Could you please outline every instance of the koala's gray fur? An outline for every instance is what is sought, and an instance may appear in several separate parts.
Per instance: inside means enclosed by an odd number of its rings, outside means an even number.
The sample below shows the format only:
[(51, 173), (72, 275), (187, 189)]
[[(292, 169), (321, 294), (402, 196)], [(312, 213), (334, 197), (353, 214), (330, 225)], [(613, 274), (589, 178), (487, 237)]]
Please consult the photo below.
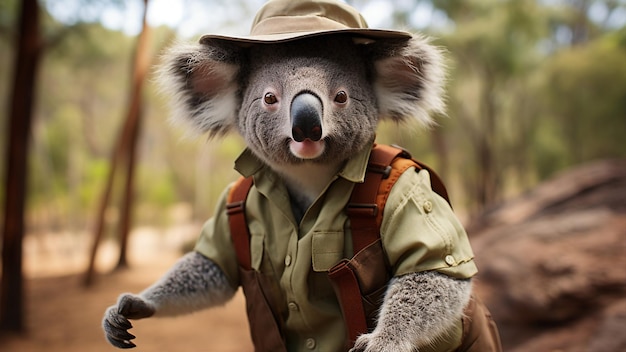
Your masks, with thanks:
[(127, 332), (132, 326), (128, 319), (140, 319), (155, 316), (174, 316), (192, 312), (223, 304), (232, 298), (235, 292), (220, 269), (212, 262), (198, 253), (192, 252), (183, 257), (158, 281), (138, 295), (126, 293), (120, 296), (116, 305), (108, 308), (104, 316), (103, 325), (108, 340), (115, 346), (122, 348), (135, 347), (130, 340), (135, 337)]
[(435, 272), (427, 272), (419, 274), (409, 274), (393, 279), (387, 291), (376, 327), (372, 333), (363, 335), (358, 338), (355, 345), (355, 350), (360, 348), (366, 351), (390, 352), (397, 351), (414, 351), (416, 346), (426, 346), (443, 336), (447, 330), (457, 322), (470, 298), (471, 290), (471, 282), (467, 280), (455, 280)]
[[(207, 40), (197, 45), (180, 45), (168, 52), (160, 73), (164, 91), (173, 97), (173, 110), (177, 119), (188, 122), (198, 132), (219, 136), (234, 130), (242, 135), (249, 149), (282, 177), (289, 192), (295, 217), (300, 218), (347, 159), (372, 143), (379, 119), (390, 119), (400, 122), (414, 122), (427, 126), (433, 123), (429, 114), (443, 112), (442, 90), (444, 75), (442, 54), (424, 38), (416, 36), (411, 39), (363, 43), (350, 37), (337, 35), (331, 38), (314, 38), (285, 43), (239, 46), (220, 40)], [(433, 272), (406, 274), (391, 281), (379, 314), (377, 326), (374, 332), (360, 336), (354, 348), (365, 351), (415, 351), (440, 337), (459, 320), (470, 298), (471, 284), (469, 280), (459, 280)], [(103, 321), (106, 336), (113, 345), (123, 348), (134, 347), (132, 335), (126, 331), (132, 326), (128, 320), (155, 316), (171, 316), (223, 304), (234, 294), (223, 273), (212, 261), (196, 252), (182, 258), (164, 278), (138, 295), (123, 294), (116, 305), (108, 309)], [(320, 99), (322, 115), (321, 139), (302, 146), (294, 142), (289, 115), (290, 103), (301, 92), (310, 93)], [(341, 90), (347, 93), (348, 103), (336, 98)], [(264, 98), (270, 92), (277, 100), (268, 105)]]

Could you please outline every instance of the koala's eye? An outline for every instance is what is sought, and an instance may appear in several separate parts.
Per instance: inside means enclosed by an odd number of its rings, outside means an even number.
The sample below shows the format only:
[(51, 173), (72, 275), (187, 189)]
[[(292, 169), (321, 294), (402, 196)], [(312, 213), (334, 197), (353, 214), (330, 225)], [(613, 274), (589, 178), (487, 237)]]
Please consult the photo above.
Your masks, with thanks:
[(339, 91), (336, 95), (334, 100), (336, 103), (343, 104), (347, 102), (348, 98), (348, 96), (346, 92), (344, 91)]
[(273, 105), (273, 104), (277, 103), (277, 97), (272, 93), (266, 93), (264, 97), (264, 102), (269, 105)]

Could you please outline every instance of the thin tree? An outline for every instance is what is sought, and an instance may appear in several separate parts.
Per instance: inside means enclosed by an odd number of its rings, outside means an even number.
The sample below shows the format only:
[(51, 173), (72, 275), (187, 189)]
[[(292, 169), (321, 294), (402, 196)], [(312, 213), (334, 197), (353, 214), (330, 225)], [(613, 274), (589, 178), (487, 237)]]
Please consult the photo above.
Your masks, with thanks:
[(40, 61), (42, 46), (39, 27), (39, 9), (37, 0), (22, 0), (21, 5), (19, 35), (17, 42), (13, 86), (10, 107), (7, 133), (5, 194), (2, 254), (2, 278), (0, 286), (0, 330), (20, 332), (24, 329), (23, 298), (22, 254), (22, 247), (25, 224), (25, 202), (28, 173), (27, 165), (35, 90), (35, 82), (37, 71)]
[(150, 28), (147, 24), (147, 12), (148, 0), (144, 0), (144, 13), (141, 33), (139, 37), (135, 55), (134, 70), (132, 84), (131, 101), (127, 117), (132, 123), (131, 133), (127, 144), (126, 167), (126, 176), (124, 193), (122, 201), (122, 215), (120, 225), (120, 254), (117, 267), (122, 268), (127, 266), (127, 247), (129, 234), (132, 221), (132, 212), (134, 200), (134, 174), (137, 144), (140, 130), (142, 113), (141, 109), (142, 103), (142, 87), (151, 62), (149, 47), (151, 32)]
[(97, 252), (104, 232), (105, 218), (105, 213), (110, 201), (117, 169), (119, 163), (124, 162), (126, 169), (119, 236), (120, 240), (120, 253), (117, 268), (127, 266), (127, 250), (128, 236), (132, 219), (132, 209), (134, 188), (133, 182), (136, 148), (140, 124), (143, 83), (150, 64), (150, 57), (148, 47), (150, 31), (147, 21), (148, 0), (144, 0), (143, 25), (138, 39), (133, 68), (133, 75), (129, 107), (121, 134), (118, 139), (111, 157), (110, 168), (105, 187), (98, 209), (94, 231), (94, 240), (91, 250), (89, 263), (85, 277), (84, 284), (88, 287), (93, 281)]

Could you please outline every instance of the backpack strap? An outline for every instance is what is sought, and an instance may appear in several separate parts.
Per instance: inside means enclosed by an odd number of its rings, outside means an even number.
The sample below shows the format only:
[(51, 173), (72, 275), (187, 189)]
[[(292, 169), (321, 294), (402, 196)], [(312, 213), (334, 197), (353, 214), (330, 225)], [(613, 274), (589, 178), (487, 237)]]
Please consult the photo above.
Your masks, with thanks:
[(240, 283), (246, 298), (246, 308), (252, 340), (256, 351), (269, 351), (286, 352), (285, 341), (282, 327), (284, 323), (279, 314), (279, 310), (273, 305), (276, 301), (271, 290), (268, 277), (251, 267), (250, 234), (245, 215), (245, 203), (253, 183), (253, 177), (241, 177), (231, 188), (226, 205), (231, 235), (239, 266)]
[(226, 206), (228, 216), (231, 235), (235, 249), (239, 265), (244, 269), (251, 270), (250, 235), (245, 214), (245, 203), (250, 190), (253, 184), (253, 177), (241, 177), (235, 182), (230, 191), (228, 198), (228, 202)]
[(375, 145), (370, 155), (366, 176), (364, 182), (356, 184), (352, 192), (346, 211), (350, 220), (353, 244), (353, 253), (357, 253), (371, 243), (375, 241), (380, 237), (379, 234), (378, 218), (380, 213), (382, 220), (382, 210), (379, 206), (377, 200), (378, 190), (383, 179), (388, 178), (391, 171), (391, 163), (398, 153), (396, 149)]
[[(401, 147), (375, 144), (372, 150), (364, 183), (356, 184), (346, 209), (351, 225), (354, 253), (355, 253), (377, 240), (380, 236), (379, 230), (382, 222), (384, 207), (391, 190), (396, 181), (411, 166), (429, 171), (432, 189), (450, 203), (446, 188), (438, 175), (428, 166), (411, 158), (410, 154)], [(249, 240), (250, 236), (245, 215), (245, 202), (253, 183), (253, 177), (240, 177), (232, 187), (228, 197), (227, 210), (231, 232), (239, 264), (246, 269), (251, 269)]]
[(345, 259), (329, 270), (329, 277), (339, 301), (347, 331), (347, 344), (352, 345), (358, 336), (374, 329), (378, 309), (391, 274), (391, 269), (384, 253), (380, 237), (380, 229), (385, 205), (393, 186), (403, 173), (411, 167), (415, 167), (418, 171), (424, 169), (428, 170), (431, 178), (431, 188), (450, 203), (445, 186), (437, 174), (425, 165), (412, 159), (410, 154), (405, 150), (396, 146), (380, 145), (375, 144), (370, 155), (365, 182), (355, 185), (346, 209), (350, 222), (354, 256), (350, 259)]
[(432, 189), (450, 203), (447, 191), (439, 176), (429, 167), (422, 163), (413, 159), (408, 151), (396, 146), (375, 144), (371, 152), (364, 183), (356, 184), (346, 209), (351, 225), (354, 253), (359, 251), (375, 241), (380, 237), (380, 227), (382, 223), (384, 208), (392, 187), (401, 175), (410, 167), (415, 167), (419, 170), (425, 169), (429, 172)]
[[(400, 147), (375, 144), (370, 155), (365, 181), (354, 186), (346, 211), (351, 224), (353, 247), (355, 255), (365, 249), (361, 254), (376, 258), (385, 257), (381, 246), (373, 244), (380, 240), (380, 230), (385, 204), (393, 186), (400, 176), (410, 167), (415, 167), (419, 170), (424, 169), (429, 171), (432, 189), (450, 203), (445, 186), (437, 174), (427, 166), (422, 163), (412, 159), (410, 154)], [(367, 322), (373, 320), (368, 313), (376, 310), (364, 308), (363, 302), (359, 297), (367, 294), (372, 288), (361, 288), (362, 278), (358, 269), (369, 270), (362, 261), (355, 258), (338, 263), (328, 274), (337, 294), (348, 330), (348, 343), (354, 343), (357, 336), (368, 331)], [(226, 205), (231, 235), (239, 264), (242, 269), (251, 270), (250, 235), (245, 215), (245, 202), (254, 182), (252, 177), (241, 177), (231, 188)], [(379, 299), (367, 300), (379, 302), (384, 292), (384, 285), (371, 295), (380, 295)], [(365, 262), (372, 264), (372, 260), (366, 258)], [(377, 274), (378, 279), (385, 274)], [(389, 271), (386, 267), (382, 272)]]

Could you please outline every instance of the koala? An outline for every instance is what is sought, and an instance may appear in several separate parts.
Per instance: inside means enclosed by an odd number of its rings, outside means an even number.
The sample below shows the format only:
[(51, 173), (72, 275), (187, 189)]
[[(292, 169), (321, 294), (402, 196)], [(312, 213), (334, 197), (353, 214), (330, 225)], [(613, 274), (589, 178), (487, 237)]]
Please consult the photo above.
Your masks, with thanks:
[[(275, 176), (275, 184), (285, 189), (288, 214), (295, 226), (308, 221), (311, 212), (323, 203), (329, 187), (337, 183), (338, 173), (356, 156), (372, 147), (379, 121), (386, 119), (401, 123), (422, 126), (433, 125), (431, 114), (443, 112), (444, 61), (441, 50), (420, 35), (380, 41), (337, 32), (331, 36), (314, 36), (297, 40), (262, 44), (236, 43), (214, 37), (202, 38), (199, 44), (179, 44), (166, 54), (159, 72), (159, 79), (166, 94), (172, 97), (173, 120), (214, 138), (237, 132), (245, 140), (246, 148), (256, 165)], [(460, 322), (472, 292), (471, 278), (451, 276), (435, 270), (398, 273), (389, 283), (379, 310), (375, 330), (358, 337), (350, 351), (425, 351)], [(233, 297), (238, 287), (236, 274), (230, 274), (225, 265), (197, 250), (182, 257), (162, 278), (139, 294), (122, 294), (116, 303), (105, 311), (103, 326), (107, 340), (118, 348), (134, 348), (131, 320), (152, 317), (167, 317), (189, 313), (223, 304)], [(287, 334), (287, 350), (304, 350), (302, 340), (305, 333), (315, 334), (315, 328)], [(299, 276), (315, 275), (315, 280), (305, 280), (306, 296), (314, 295), (318, 288), (306, 286), (315, 283), (324, 284), (324, 279), (305, 269)], [(316, 345), (308, 343), (307, 350), (341, 350), (342, 345), (325, 345), (323, 340)], [(216, 220), (207, 224), (216, 229), (224, 216), (216, 215)], [(273, 262), (274, 270), (287, 270), (286, 264)], [(228, 263), (232, 248), (219, 253)], [(230, 237), (215, 231), (212, 236)], [(287, 316), (285, 330), (289, 329), (290, 320)], [(274, 245), (282, 248), (281, 238)], [(288, 316), (286, 307), (280, 314)]]

